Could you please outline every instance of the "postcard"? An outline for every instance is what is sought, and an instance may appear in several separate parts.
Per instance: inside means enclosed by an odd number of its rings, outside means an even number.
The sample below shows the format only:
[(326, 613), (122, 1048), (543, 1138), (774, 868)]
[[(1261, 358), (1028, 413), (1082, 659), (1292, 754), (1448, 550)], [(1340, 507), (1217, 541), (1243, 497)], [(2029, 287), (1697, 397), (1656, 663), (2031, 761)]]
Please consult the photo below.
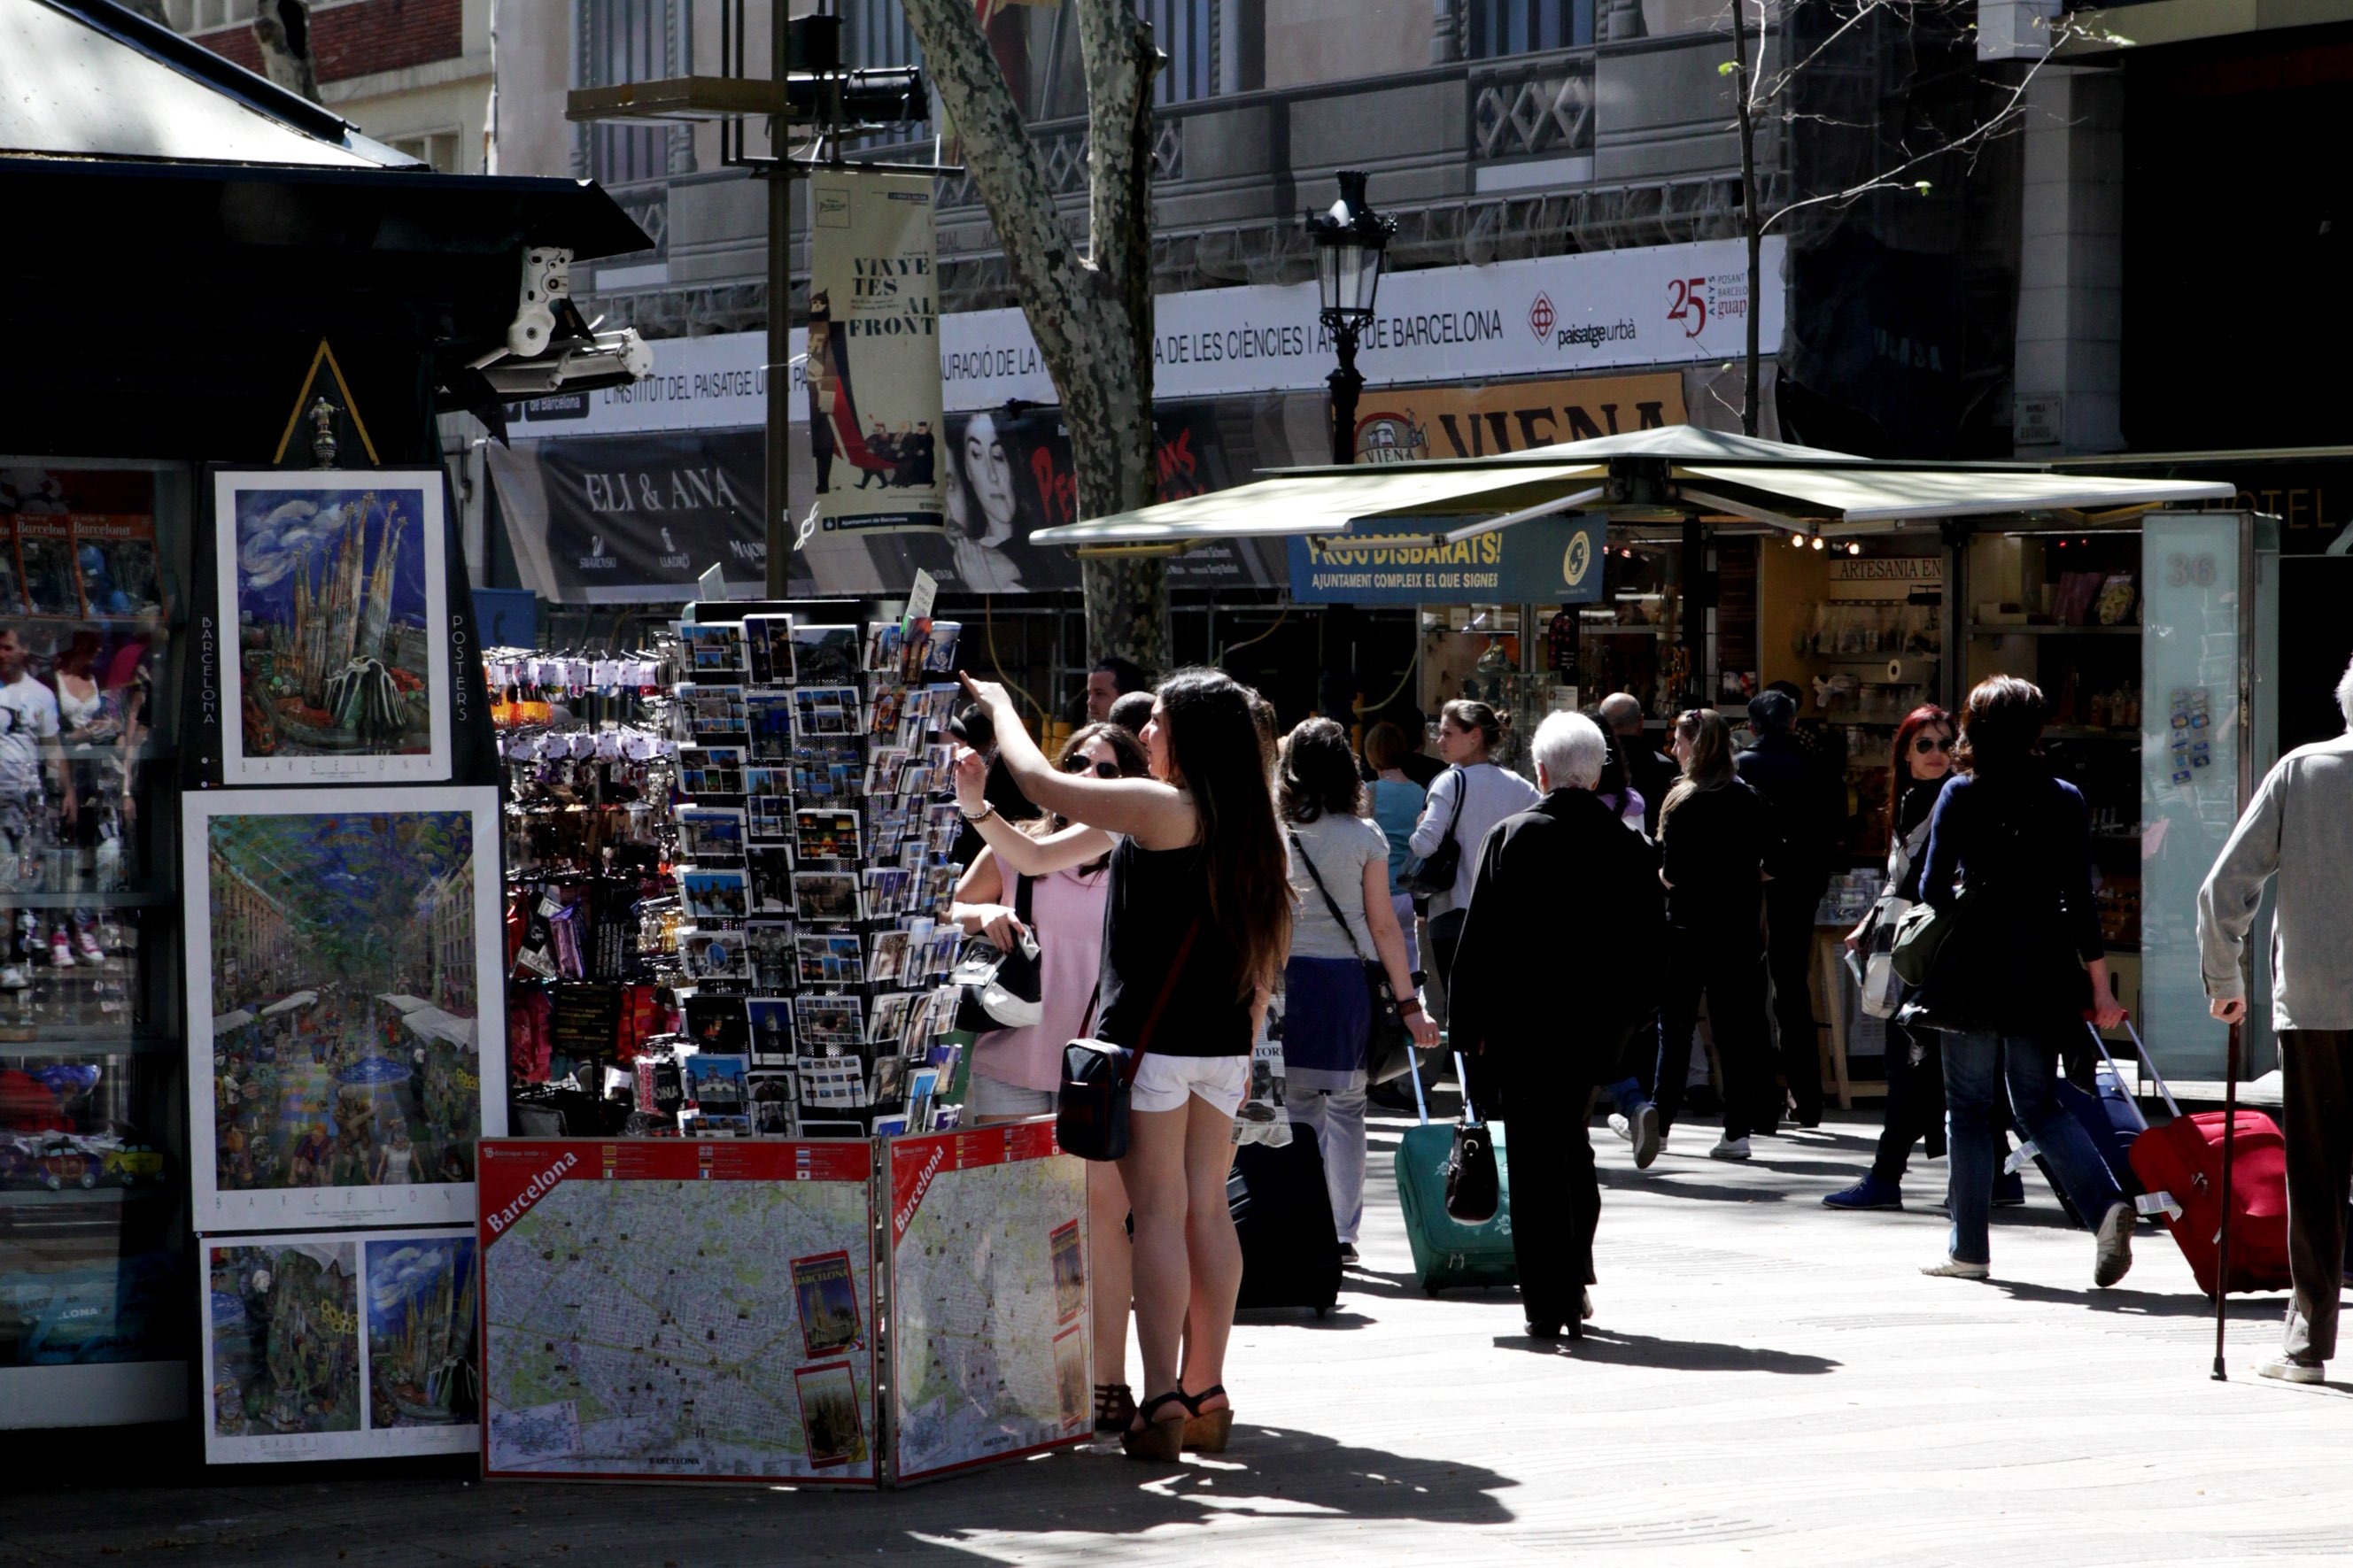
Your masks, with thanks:
[(797, 1369), (795, 1373), (808, 1463), (814, 1468), (863, 1463), (868, 1454), (851, 1365), (844, 1362)]

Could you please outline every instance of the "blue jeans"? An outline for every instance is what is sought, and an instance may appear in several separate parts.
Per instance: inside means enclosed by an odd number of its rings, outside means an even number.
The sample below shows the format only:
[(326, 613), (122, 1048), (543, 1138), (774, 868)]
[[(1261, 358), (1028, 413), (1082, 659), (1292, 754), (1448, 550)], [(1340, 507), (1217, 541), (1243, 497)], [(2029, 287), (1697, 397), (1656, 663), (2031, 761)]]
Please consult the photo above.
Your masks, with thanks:
[(1950, 1179), (1950, 1257), (1964, 1263), (1989, 1263), (1989, 1227), (1992, 1184), (2000, 1163), (1992, 1111), (1999, 1084), (2006, 1077), (2010, 1103), (2024, 1136), (2032, 1141), (2078, 1212), (2094, 1226), (2125, 1196), (2088, 1135), (2054, 1097), (2059, 1056), (2054, 1047), (2027, 1037), (1956, 1032), (1946, 1036), (1943, 1047)]
[(1631, 1120), (1642, 1107), (1651, 1103), (1651, 1098), (1644, 1090), (1639, 1078), (1630, 1077), (1616, 1082), (1602, 1086), (1603, 1092), (1609, 1094), (1614, 1101), (1617, 1112)]

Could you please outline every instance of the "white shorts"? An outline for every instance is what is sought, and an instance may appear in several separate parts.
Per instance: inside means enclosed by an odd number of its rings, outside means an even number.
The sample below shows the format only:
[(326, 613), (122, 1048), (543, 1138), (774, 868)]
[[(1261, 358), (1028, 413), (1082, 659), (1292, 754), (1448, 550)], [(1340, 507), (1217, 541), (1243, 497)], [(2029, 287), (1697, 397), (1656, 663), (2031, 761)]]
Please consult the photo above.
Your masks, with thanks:
[(1131, 1088), (1131, 1110), (1139, 1112), (1164, 1112), (1184, 1108), (1189, 1096), (1198, 1096), (1228, 1117), (1237, 1113), (1250, 1089), (1251, 1059), (1247, 1056), (1218, 1057), (1175, 1057), (1147, 1051), (1144, 1056)]
[(976, 1071), (971, 1075), (965, 1110), (973, 1118), (1026, 1118), (1053, 1114), (1058, 1107), (1055, 1091), (1029, 1089), (994, 1079)]

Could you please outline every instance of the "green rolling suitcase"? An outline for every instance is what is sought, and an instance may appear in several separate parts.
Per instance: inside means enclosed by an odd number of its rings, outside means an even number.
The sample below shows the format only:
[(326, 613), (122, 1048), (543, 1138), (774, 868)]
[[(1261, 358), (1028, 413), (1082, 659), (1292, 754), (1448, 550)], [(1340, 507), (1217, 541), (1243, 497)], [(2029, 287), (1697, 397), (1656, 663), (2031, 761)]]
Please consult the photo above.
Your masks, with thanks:
[[(1395, 1155), (1394, 1173), (1417, 1277), (1424, 1290), (1432, 1295), (1448, 1289), (1515, 1285), (1516, 1270), (1511, 1233), (1509, 1178), (1503, 1128), (1489, 1125), (1497, 1155), (1502, 1196), (1494, 1217), (1482, 1225), (1465, 1226), (1450, 1217), (1445, 1205), (1445, 1173), (1453, 1144), (1453, 1126), (1430, 1122), (1417, 1060), (1410, 1072), (1420, 1124), (1406, 1131)], [(1476, 1118), (1465, 1090), (1465, 1114)], [(1458, 1076), (1464, 1072), (1458, 1054)]]

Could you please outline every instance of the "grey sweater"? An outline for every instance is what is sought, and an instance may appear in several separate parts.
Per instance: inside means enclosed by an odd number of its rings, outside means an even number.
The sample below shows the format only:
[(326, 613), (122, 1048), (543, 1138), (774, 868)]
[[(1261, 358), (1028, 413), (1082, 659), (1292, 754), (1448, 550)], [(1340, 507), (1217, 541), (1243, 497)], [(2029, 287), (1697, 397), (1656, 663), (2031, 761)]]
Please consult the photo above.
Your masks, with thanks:
[(2343, 737), (2294, 750), (2271, 770), (2199, 891), (2198, 929), (2204, 986), (2210, 998), (2224, 1000), (2244, 996), (2248, 968), (2247, 940), (2266, 880), (2278, 878), (2273, 939), (2274, 1028), (2353, 1030), (2353, 731)]

